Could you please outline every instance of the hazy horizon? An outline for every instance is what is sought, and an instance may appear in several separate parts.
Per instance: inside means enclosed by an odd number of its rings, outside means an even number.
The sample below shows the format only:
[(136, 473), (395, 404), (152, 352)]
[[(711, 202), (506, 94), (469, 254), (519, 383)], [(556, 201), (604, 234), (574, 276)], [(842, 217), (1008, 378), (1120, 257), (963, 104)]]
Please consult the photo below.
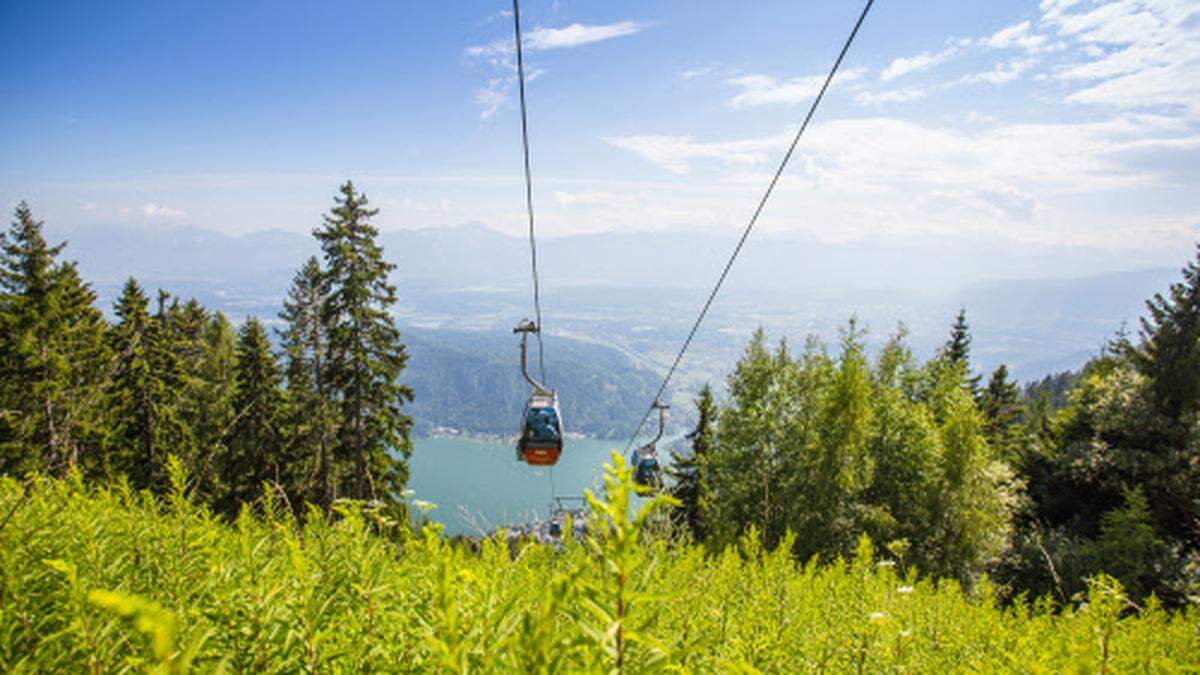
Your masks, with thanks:
[[(0, 84), (9, 95), (0, 116), (0, 204), (27, 198), (39, 216), (56, 225), (181, 223), (229, 233), (311, 230), (342, 180), (352, 178), (375, 200), (383, 230), (482, 222), (512, 236), (524, 229), (510, 28), (503, 3), (472, 1), (431, 6), (362, 2), (350, 13), (328, 7), (210, 3), (202, 7), (127, 6), (121, 12), (89, 3), (6, 3), (0, 12), (4, 25), (41, 27), (37, 50), (15, 39), (0, 47)], [(967, 261), (984, 264), (997, 246), (1130, 256), (1146, 266), (1177, 265), (1200, 235), (1200, 195), (1194, 188), (1200, 163), (1200, 10), (1189, 0), (1038, 0), (980, 5), (941, 0), (918, 9), (883, 2), (866, 23), (754, 236), (788, 233), (830, 243), (891, 241), (918, 248), (931, 239), (955, 236)], [(526, 3), (532, 157), (539, 230), (545, 238), (590, 232), (683, 231), (733, 237), (745, 221), (857, 10), (835, 0), (799, 5), (773, 0), (734, 9), (683, 2), (601, 4), (535, 0)], [(342, 39), (356, 48), (311, 50), (308, 45)]]

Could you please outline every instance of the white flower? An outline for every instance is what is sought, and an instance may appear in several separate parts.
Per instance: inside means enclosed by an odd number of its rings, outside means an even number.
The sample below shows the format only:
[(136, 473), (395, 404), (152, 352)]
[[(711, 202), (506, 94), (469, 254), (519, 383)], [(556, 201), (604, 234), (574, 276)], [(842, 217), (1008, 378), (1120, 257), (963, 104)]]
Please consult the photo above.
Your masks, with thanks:
[(902, 586), (897, 589), (897, 593), (905, 594), (912, 593), (914, 589), (910, 586)]
[(877, 562), (877, 567), (894, 567), (896, 563), (891, 560), (884, 560)]
[(885, 619), (886, 615), (881, 612), (874, 612), (866, 617), (871, 621), (881, 621)]

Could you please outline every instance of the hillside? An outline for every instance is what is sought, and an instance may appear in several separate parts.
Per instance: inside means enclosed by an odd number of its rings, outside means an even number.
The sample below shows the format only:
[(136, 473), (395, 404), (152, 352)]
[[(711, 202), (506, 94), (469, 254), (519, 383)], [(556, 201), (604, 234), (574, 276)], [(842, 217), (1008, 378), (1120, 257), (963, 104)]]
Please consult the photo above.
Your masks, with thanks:
[[(520, 377), (517, 337), (508, 333), (409, 329), (405, 333), (410, 361), (404, 377), (418, 394), (408, 409), (418, 434), (429, 434), (439, 427), (477, 434), (514, 435), (530, 390)], [(568, 431), (606, 439), (630, 433), (654, 395), (659, 379), (654, 373), (633, 363), (626, 355), (609, 346), (550, 335), (546, 339), (546, 349), (552, 356), (547, 385), (558, 389)]]

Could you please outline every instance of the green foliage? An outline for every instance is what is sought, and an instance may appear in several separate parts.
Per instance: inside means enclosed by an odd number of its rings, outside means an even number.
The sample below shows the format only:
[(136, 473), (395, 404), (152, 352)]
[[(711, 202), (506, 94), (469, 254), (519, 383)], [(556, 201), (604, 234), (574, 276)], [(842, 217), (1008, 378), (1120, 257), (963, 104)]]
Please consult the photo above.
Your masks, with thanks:
[(1023, 439), (1024, 430), (1020, 422), (1026, 410), (1018, 384), (1008, 379), (1007, 367), (1002, 364), (993, 373), (986, 387), (979, 395), (979, 406), (985, 420), (985, 432), (989, 441), (1001, 457), (1010, 462), (1018, 461)]
[(1134, 352), (1134, 359), (1139, 369), (1152, 383), (1150, 389), (1162, 414), (1176, 424), (1168, 432), (1184, 433), (1200, 411), (1200, 245), (1197, 245), (1196, 256), (1182, 271), (1183, 280), (1171, 285), (1166, 295), (1158, 294), (1146, 304), (1149, 315), (1142, 320), (1143, 345)]
[[(1068, 595), (1080, 589), (1082, 576), (1108, 571), (1119, 575), (1136, 598), (1153, 591), (1173, 606), (1185, 602), (1196, 582), (1195, 572), (1186, 569), (1200, 548), (1200, 504), (1195, 497), (1200, 491), (1200, 456), (1192, 439), (1200, 427), (1200, 417), (1185, 426), (1155, 393), (1156, 379), (1143, 370), (1142, 347), (1129, 347), (1105, 353), (1087, 365), (1068, 405), (1054, 416), (1044, 450), (1031, 454), (1023, 464), (1031, 503), (1026, 528), (1068, 548), (1059, 550), (1049, 546), (1042, 556), (1080, 571), (1061, 574)], [(1017, 575), (1016, 585), (1031, 587)], [(1164, 559), (1162, 551), (1175, 551)]]
[(66, 245), (49, 246), (42, 235), (42, 223), (34, 219), (28, 206), (23, 202), (16, 207), (16, 218), (8, 232), (0, 233), (0, 472), (18, 473), (34, 469), (62, 472), (95, 458), (103, 433), (101, 396), (108, 356), (103, 340), (105, 326), (102, 316), (94, 307), (95, 295), (80, 278), (74, 264), (56, 260)]
[(645, 537), (645, 523), (666, 504), (653, 502), (629, 517), (633, 487), (628, 468), (614, 455), (602, 497), (592, 496), (594, 537), (553, 547), (531, 544), (511, 548), (496, 538), (472, 548), (449, 544), (434, 525), (416, 533), (378, 520), (358, 504), (342, 503), (334, 520), (315, 510), (303, 524), (267, 499), (260, 514), (247, 510), (231, 523), (183, 498), (184, 475), (174, 468), (170, 495), (162, 499), (124, 487), (88, 488), (79, 479), (0, 480), (0, 514), (12, 513), (0, 528), (0, 669), (10, 672), (216, 671), (251, 672), (598, 672), (734, 672), (885, 671), (1174, 672), (1200, 669), (1195, 607), (1171, 614), (1152, 602), (1133, 610), (1117, 581), (1099, 576), (1079, 605), (1058, 611), (1044, 600), (1001, 608), (987, 582), (966, 593), (954, 582), (920, 578), (876, 554), (868, 539), (859, 540), (851, 557), (799, 566), (790, 554), (791, 540), (769, 553), (754, 531), (712, 556), (693, 544), (668, 545)]
[(721, 409), (715, 446), (707, 459), (702, 513), (716, 548), (734, 543), (752, 526), (770, 550), (795, 533), (789, 544), (802, 560), (818, 554), (825, 560), (852, 554), (859, 535), (866, 532), (879, 541), (896, 543), (908, 562), (924, 572), (973, 581), (998, 559), (1007, 546), (1014, 495), (1011, 471), (986, 438), (984, 419), (965, 385), (963, 369), (946, 367), (941, 357), (923, 366), (916, 364), (899, 334), (889, 342), (874, 365), (866, 359), (863, 332), (853, 320), (843, 332), (840, 353), (833, 359), (814, 341), (795, 359), (784, 344), (770, 352), (760, 330), (729, 379), (730, 402)]
[(714, 425), (718, 411), (710, 386), (705, 385), (696, 399), (697, 417), (696, 426), (687, 436), (691, 443), (691, 452), (685, 455), (672, 450), (672, 463), (668, 470), (673, 481), (670, 492), (679, 503), (673, 512), (673, 520), (695, 539), (701, 541), (707, 534), (702, 513), (704, 498), (706, 465), (715, 441)]
[(74, 264), (57, 261), (65, 245), (49, 246), (26, 204), (20, 204), (10, 230), (0, 235), (0, 474), (21, 475), (36, 471), (62, 474), (77, 467), (89, 479), (128, 480), (133, 488), (162, 492), (168, 488), (168, 453), (176, 456), (190, 469), (192, 493), (231, 519), (245, 503), (261, 499), (264, 482), (298, 510), (308, 501), (330, 511), (340, 496), (378, 499), (402, 513), (401, 492), (406, 481), (411, 421), (401, 410), (413, 393), (398, 379), (408, 359), (389, 312), (397, 297), (386, 277), (393, 266), (385, 262), (366, 201), (348, 182), (323, 227), (314, 233), (324, 248), (327, 270), (312, 258), (298, 272), (295, 286), (284, 306), (283, 357), (281, 365), (261, 324), (251, 318), (238, 335), (224, 316), (210, 313), (194, 299), (182, 301), (159, 289), (156, 306), (135, 279), (129, 278), (113, 308), (115, 320), (110, 326), (95, 307), (95, 295), (80, 279)]
[[(235, 515), (241, 504), (257, 499), (265, 482), (284, 490), (297, 484), (292, 475), (293, 464), (285, 452), (287, 448), (283, 428), (285, 406), (279, 368), (271, 351), (268, 337), (260, 322), (248, 318), (238, 333), (236, 367), (236, 388), (232, 403), (235, 416), (229, 427), (224, 451), (216, 463), (220, 467), (222, 490), (216, 508), (227, 515)], [(298, 499), (302, 496), (293, 488), (290, 496)]]
[(1151, 592), (1157, 579), (1161, 578), (1167, 553), (1166, 546), (1157, 536), (1151, 523), (1147, 499), (1139, 488), (1125, 491), (1125, 503), (1122, 507), (1108, 512), (1102, 517), (1100, 536), (1096, 544), (1099, 566), (1114, 576), (1137, 597), (1144, 597)]
[(971, 375), (971, 369), (970, 352), (972, 340), (968, 323), (966, 319), (966, 311), (963, 307), (956, 316), (951, 329), (951, 334), (941, 351), (941, 362), (945, 366), (959, 371), (964, 380), (964, 383), (973, 394), (978, 391), (980, 377)]
[(412, 391), (398, 381), (408, 359), (389, 310), (397, 302), (395, 287), (388, 282), (388, 274), (395, 266), (384, 261), (382, 248), (375, 241), (379, 231), (369, 223), (378, 210), (368, 208), (368, 199), (346, 181), (324, 223), (314, 234), (323, 249), (325, 267), (321, 277), (322, 304), (319, 315), (329, 342), (325, 376), (329, 393), (340, 406), (340, 436), (335, 454), (351, 466), (351, 480), (342, 491), (359, 499), (395, 500), (408, 480), (405, 460), (411, 452), (409, 433), (411, 419), (400, 410), (405, 402), (412, 399)]
[(327, 378), (329, 339), (321, 314), (324, 297), (320, 264), (315, 257), (310, 257), (297, 271), (280, 315), (286, 326), (280, 331), (288, 402), (287, 421), (289, 447), (298, 464), (292, 469), (300, 478), (296, 487), (308, 502), (329, 508), (337, 497), (336, 487), (340, 482), (332, 456), (334, 441), (339, 423)]

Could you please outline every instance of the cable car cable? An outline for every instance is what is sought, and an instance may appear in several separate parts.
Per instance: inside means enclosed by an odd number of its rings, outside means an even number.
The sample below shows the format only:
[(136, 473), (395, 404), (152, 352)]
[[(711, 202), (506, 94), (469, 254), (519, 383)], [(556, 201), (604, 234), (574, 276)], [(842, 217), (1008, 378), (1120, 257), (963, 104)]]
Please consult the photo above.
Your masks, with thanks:
[(524, 168), (525, 186), (532, 274), (534, 308), (537, 331), (539, 369), (541, 383), (546, 381), (542, 332), (542, 319), (540, 305), (540, 290), (534, 220), (527, 113), (519, 7), (519, 0), (513, 0), (513, 12), (515, 35), (515, 43), (518, 77)]
[(812, 104), (809, 110), (753, 214), (675, 359), (663, 380), (658, 391), (625, 448), (625, 452), (629, 451), (654, 409), (654, 404), (661, 400), (664, 393), (718, 293), (784, 171), (828, 88), (873, 4), (874, 0), (867, 0), (865, 5)]

